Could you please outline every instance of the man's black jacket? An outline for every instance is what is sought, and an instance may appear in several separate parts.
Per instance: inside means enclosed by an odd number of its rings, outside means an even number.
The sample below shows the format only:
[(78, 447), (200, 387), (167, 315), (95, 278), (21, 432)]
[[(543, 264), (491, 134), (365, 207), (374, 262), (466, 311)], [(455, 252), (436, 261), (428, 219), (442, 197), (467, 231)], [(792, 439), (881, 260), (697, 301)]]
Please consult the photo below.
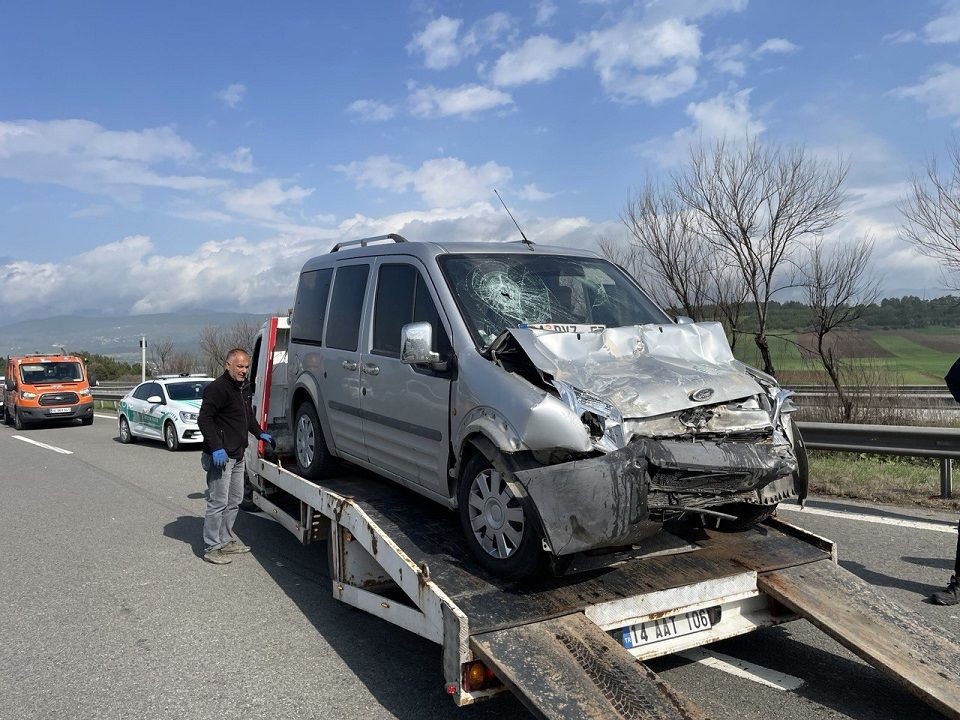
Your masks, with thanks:
[(232, 379), (226, 371), (205, 388), (198, 418), (198, 424), (203, 437), (202, 451), (210, 454), (219, 449), (224, 449), (232, 459), (241, 459), (248, 444), (248, 431), (258, 438), (262, 431), (255, 419), (251, 406), (251, 394), (247, 383), (240, 384)]

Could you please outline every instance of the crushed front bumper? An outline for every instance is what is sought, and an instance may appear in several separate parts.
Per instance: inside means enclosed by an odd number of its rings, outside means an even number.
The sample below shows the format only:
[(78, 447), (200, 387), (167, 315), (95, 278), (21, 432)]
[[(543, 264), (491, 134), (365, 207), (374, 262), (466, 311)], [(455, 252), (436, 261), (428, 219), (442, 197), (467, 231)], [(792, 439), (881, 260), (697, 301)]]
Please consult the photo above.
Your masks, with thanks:
[(659, 531), (665, 511), (681, 511), (685, 508), (700, 508), (731, 502), (771, 504), (795, 494), (793, 487), (797, 464), (788, 446), (759, 442), (676, 441), (640, 439), (619, 450), (599, 457), (517, 471), (513, 475), (528, 497), (552, 552), (558, 556), (594, 549), (635, 544)]

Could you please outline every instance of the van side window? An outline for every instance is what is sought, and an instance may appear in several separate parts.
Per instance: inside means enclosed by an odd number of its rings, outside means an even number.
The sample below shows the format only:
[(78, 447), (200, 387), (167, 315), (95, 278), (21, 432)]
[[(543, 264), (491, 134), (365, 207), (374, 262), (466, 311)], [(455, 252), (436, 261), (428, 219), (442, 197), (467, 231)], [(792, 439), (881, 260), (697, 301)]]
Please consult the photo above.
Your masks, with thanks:
[(450, 344), (446, 332), (440, 321), (438, 312), (421, 274), (414, 266), (406, 264), (390, 264), (381, 266), (379, 271), (374, 314), (373, 339), (371, 351), (377, 354), (399, 358), (401, 327), (412, 322), (429, 322), (434, 329), (433, 348), (443, 359), (450, 356)]
[(321, 345), (329, 289), (333, 273), (331, 268), (301, 273), (298, 285), (291, 330), (293, 341), (305, 344)]
[(337, 269), (329, 309), (330, 322), (327, 327), (326, 342), (327, 347), (351, 351), (357, 351), (360, 322), (369, 271), (369, 264), (341, 266)]

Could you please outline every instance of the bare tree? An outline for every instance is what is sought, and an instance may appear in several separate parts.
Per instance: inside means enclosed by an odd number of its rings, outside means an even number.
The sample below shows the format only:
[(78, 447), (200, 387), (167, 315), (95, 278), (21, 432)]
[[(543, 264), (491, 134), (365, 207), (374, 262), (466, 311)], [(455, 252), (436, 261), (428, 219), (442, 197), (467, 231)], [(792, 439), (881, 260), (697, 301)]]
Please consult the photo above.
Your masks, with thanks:
[(828, 251), (819, 239), (812, 245), (809, 265), (804, 271), (804, 290), (813, 314), (813, 332), (816, 352), (837, 393), (844, 421), (851, 421), (854, 409), (854, 396), (846, 392), (841, 382), (842, 356), (837, 350), (837, 342), (829, 342), (830, 334), (860, 319), (869, 305), (873, 304), (879, 296), (879, 280), (870, 269), (874, 242), (867, 237), (855, 241), (835, 246)]
[(719, 140), (711, 149), (691, 148), (689, 166), (685, 172), (675, 176), (674, 185), (677, 195), (694, 215), (697, 229), (713, 247), (725, 254), (742, 275), (756, 315), (754, 339), (762, 358), (765, 371), (774, 375), (775, 369), (767, 339), (768, 304), (777, 292), (792, 285), (792, 279), (784, 279), (785, 272), (789, 274), (804, 237), (821, 235), (842, 217), (843, 189), (847, 168), (842, 160), (833, 165), (813, 158), (802, 147), (786, 148), (775, 145), (761, 145), (755, 138), (740, 147)]
[(171, 356), (168, 364), (168, 368), (167, 372), (178, 374), (188, 374), (195, 371), (196, 359), (193, 354), (185, 351), (175, 351)]
[(696, 320), (704, 320), (704, 309), (711, 283), (709, 249), (691, 227), (686, 209), (676, 197), (659, 187), (647, 185), (629, 202), (621, 215), (621, 220), (631, 233), (633, 258), (639, 272), (647, 284), (655, 287), (662, 303)]
[[(945, 270), (960, 274), (960, 145), (955, 141), (949, 148), (950, 169), (942, 175), (934, 158), (928, 162), (923, 176), (913, 177), (910, 195), (899, 207), (905, 222), (900, 234), (921, 253), (941, 262)], [(960, 281), (951, 288), (960, 290)]]
[(168, 367), (175, 348), (175, 342), (168, 336), (152, 342), (149, 351), (149, 360), (155, 366), (157, 374), (163, 374), (173, 372)]
[(737, 268), (722, 262), (711, 263), (710, 274), (711, 282), (708, 291), (708, 295), (711, 305), (712, 317), (723, 324), (730, 342), (731, 350), (735, 349), (738, 337), (741, 333), (741, 320), (749, 291), (742, 275)]
[(246, 319), (240, 319), (228, 327), (216, 325), (206, 325), (201, 330), (199, 340), (201, 358), (206, 371), (212, 375), (218, 375), (223, 370), (228, 352), (234, 348), (241, 348), (250, 352), (257, 333), (260, 329), (258, 325)]

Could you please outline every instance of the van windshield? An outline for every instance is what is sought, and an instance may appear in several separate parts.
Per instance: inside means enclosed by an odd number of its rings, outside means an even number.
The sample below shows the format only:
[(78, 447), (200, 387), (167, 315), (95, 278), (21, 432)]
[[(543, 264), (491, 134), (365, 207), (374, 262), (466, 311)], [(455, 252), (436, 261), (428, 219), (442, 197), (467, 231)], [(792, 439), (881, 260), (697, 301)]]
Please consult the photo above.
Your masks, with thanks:
[(205, 380), (203, 381), (184, 382), (170, 383), (166, 384), (166, 389), (171, 401), (193, 400), (202, 399), (204, 389), (213, 381), (211, 380)]
[(446, 255), (438, 258), (443, 273), (470, 331), (479, 347), (486, 347), (505, 330), (525, 324), (570, 324), (615, 327), (670, 322), (669, 318), (646, 296), (634, 282), (612, 263), (599, 258), (528, 254)]
[(64, 382), (79, 382), (84, 379), (80, 362), (52, 361), (40, 363), (26, 363), (20, 365), (21, 381), (26, 384), (38, 384)]

